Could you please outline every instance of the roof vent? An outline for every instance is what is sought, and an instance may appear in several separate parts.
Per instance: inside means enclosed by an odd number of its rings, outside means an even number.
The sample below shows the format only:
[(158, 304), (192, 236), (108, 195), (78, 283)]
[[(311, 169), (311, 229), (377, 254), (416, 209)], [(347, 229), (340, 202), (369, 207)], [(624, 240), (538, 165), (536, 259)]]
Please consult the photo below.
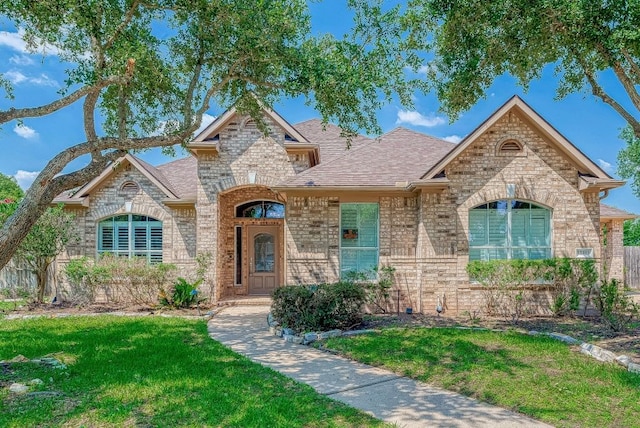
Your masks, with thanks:
[(583, 259), (590, 259), (594, 258), (594, 252), (593, 248), (576, 248), (576, 258)]
[(499, 150), (502, 152), (518, 152), (522, 150), (521, 146), (517, 141), (513, 140), (510, 140), (506, 141), (501, 145)]

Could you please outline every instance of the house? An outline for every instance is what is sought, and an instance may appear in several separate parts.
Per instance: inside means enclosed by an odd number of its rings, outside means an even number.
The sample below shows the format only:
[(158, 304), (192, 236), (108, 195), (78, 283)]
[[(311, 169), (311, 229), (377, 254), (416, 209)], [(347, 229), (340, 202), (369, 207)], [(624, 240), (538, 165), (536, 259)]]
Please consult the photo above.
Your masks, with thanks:
[[(374, 140), (360, 135), (352, 140), (349, 151), (337, 127), (312, 120), (292, 126), (274, 111), (263, 110), (270, 132), (264, 136), (253, 119), (239, 115), (233, 107), (219, 117), (187, 146), (192, 156), (155, 167), (128, 154), (73, 194), (56, 199), (75, 212), (82, 235), (81, 243), (69, 249), (64, 258), (108, 253), (172, 263), (184, 271), (194, 270), (196, 255), (210, 253), (214, 259), (207, 278), (209, 296), (216, 301), (240, 296), (267, 295), (280, 285), (336, 281), (350, 271), (364, 271), (381, 264), (395, 267), (395, 283), (405, 304), (420, 312), (431, 312), (440, 298), (452, 314), (480, 307), (481, 288), (469, 280), (465, 267), (470, 260), (563, 257), (592, 257), (607, 265), (609, 276), (623, 278), (622, 222), (634, 215), (600, 204), (609, 191), (625, 184), (608, 175), (517, 96), (508, 101), (457, 145), (400, 127)], [(606, 250), (601, 244), (602, 230), (607, 230)]]

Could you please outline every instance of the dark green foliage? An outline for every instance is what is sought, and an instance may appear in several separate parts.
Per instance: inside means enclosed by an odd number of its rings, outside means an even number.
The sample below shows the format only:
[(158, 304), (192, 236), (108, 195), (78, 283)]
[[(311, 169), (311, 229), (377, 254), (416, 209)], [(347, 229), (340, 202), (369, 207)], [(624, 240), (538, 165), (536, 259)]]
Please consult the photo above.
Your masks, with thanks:
[(188, 282), (185, 278), (179, 277), (173, 285), (168, 291), (162, 290), (160, 292), (160, 304), (167, 306), (171, 306), (175, 308), (188, 308), (198, 303), (198, 286), (202, 283), (202, 279), (199, 279), (192, 283)]
[(602, 320), (614, 331), (626, 331), (638, 317), (640, 309), (629, 297), (625, 295), (621, 285), (615, 278), (602, 283), (595, 299), (596, 305), (601, 315)]
[(361, 285), (350, 281), (342, 281), (332, 284), (285, 286), (276, 289), (273, 294), (273, 300), (271, 310), (274, 319), (279, 322), (281, 326), (290, 328), (297, 332), (308, 331), (323, 331), (338, 328), (348, 328), (362, 321), (362, 307), (366, 301), (367, 295), (365, 288)]
[(625, 220), (623, 228), (623, 246), (640, 246), (640, 221), (637, 219), (633, 220)]

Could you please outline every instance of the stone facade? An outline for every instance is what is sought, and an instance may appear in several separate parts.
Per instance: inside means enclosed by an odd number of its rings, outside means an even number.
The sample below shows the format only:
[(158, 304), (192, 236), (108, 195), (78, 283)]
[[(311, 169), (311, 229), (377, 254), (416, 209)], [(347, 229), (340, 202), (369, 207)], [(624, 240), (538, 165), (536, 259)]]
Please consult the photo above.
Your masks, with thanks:
[[(250, 258), (247, 231), (254, 226), (270, 226), (278, 230), (277, 258), (282, 272), (277, 282), (285, 284), (306, 284), (338, 281), (340, 274), (340, 208), (343, 203), (362, 202), (377, 203), (379, 208), (379, 265), (395, 267), (394, 289), (388, 307), (393, 310), (412, 308), (414, 312), (435, 313), (436, 306), (442, 306), (445, 313), (476, 312), (482, 305), (482, 287), (470, 281), (465, 269), (469, 260), (469, 210), (495, 200), (514, 199), (532, 202), (551, 211), (551, 248), (554, 257), (575, 257), (577, 249), (592, 247), (595, 259), (606, 260), (608, 275), (622, 278), (622, 220), (611, 220), (601, 228), (599, 191), (579, 189), (580, 171), (556, 143), (535, 128), (527, 118), (511, 111), (495, 121), (446, 165), (440, 175), (449, 180), (445, 186), (413, 188), (400, 186), (383, 190), (361, 189), (317, 189), (302, 187), (276, 192), (277, 185), (313, 167), (312, 155), (302, 148), (291, 148), (291, 137), (281, 123), (269, 116), (264, 118), (270, 130), (266, 137), (251, 119), (235, 114), (216, 131), (215, 145), (195, 153), (197, 161), (192, 185), (195, 201), (172, 205), (165, 203), (167, 196), (149, 177), (130, 164), (123, 165), (93, 190), (85, 207), (69, 207), (76, 213), (82, 234), (80, 244), (69, 248), (61, 262), (75, 256), (96, 254), (97, 223), (102, 219), (127, 212), (125, 202), (131, 202), (131, 213), (150, 216), (163, 222), (163, 262), (176, 264), (184, 275), (195, 270), (197, 255), (210, 254), (212, 262), (205, 280), (204, 291), (214, 300), (249, 295), (247, 262)], [(236, 215), (236, 207), (252, 201), (270, 201), (285, 204), (285, 219), (243, 218)], [(599, 242), (604, 229), (608, 245), (604, 252)], [(136, 192), (123, 185), (130, 182), (137, 184)], [(509, 150), (500, 149), (508, 142)], [(541, 294), (540, 307), (545, 304)]]

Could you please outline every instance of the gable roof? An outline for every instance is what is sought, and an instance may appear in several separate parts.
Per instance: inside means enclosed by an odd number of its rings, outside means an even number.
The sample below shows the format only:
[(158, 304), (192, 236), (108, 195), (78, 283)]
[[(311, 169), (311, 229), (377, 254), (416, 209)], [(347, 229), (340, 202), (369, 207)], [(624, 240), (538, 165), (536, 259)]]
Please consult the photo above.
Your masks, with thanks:
[(454, 147), (452, 143), (414, 131), (405, 128), (399, 127), (380, 137), (372, 142), (351, 150), (344, 155), (323, 163), (279, 184), (276, 188), (340, 188), (345, 189), (358, 187), (359, 188), (405, 188), (410, 181), (418, 180), (427, 168), (432, 165)]
[(154, 167), (131, 154), (127, 154), (120, 158), (107, 167), (101, 174), (82, 187), (74, 194), (74, 198), (80, 198), (88, 196), (94, 190), (102, 185), (107, 179), (116, 174), (119, 169), (118, 166), (123, 166), (129, 163), (138, 170), (160, 189), (168, 198), (177, 198), (177, 195), (172, 191), (170, 183), (163, 174)]
[(621, 219), (625, 220), (630, 219), (635, 219), (639, 217), (639, 216), (617, 208), (604, 204), (600, 203), (600, 220)]
[(433, 179), (439, 174), (456, 158), (499, 120), (512, 111), (516, 112), (538, 132), (544, 136), (547, 140), (576, 165), (581, 176), (580, 189), (593, 188), (604, 190), (622, 186), (625, 181), (615, 180), (576, 147), (517, 95), (514, 95), (471, 133), (466, 137), (450, 152), (429, 169), (421, 178), (425, 180)]
[[(236, 106), (230, 108), (221, 115), (216, 118), (213, 122), (197, 135), (195, 136), (190, 144), (201, 143), (220, 132), (237, 113)], [(282, 127), (285, 132), (300, 143), (309, 143), (300, 133), (281, 116), (273, 110), (263, 107), (262, 109), (264, 114), (266, 115), (281, 127)]]

